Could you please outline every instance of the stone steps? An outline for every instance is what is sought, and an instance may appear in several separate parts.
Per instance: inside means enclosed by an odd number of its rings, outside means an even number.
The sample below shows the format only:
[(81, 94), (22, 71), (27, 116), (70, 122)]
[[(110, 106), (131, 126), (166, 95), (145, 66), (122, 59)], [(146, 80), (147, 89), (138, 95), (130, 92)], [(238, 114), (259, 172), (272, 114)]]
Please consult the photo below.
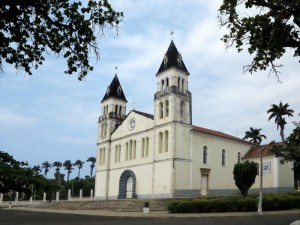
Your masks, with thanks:
[(46, 208), (54, 209), (71, 210), (96, 210), (111, 211), (134, 212), (138, 212), (142, 211), (144, 206), (145, 202), (149, 202), (151, 211), (162, 211), (167, 210), (167, 206), (169, 202), (173, 201), (175, 199), (127, 199), (125, 200), (109, 200), (95, 201), (97, 200), (89, 201), (68, 201), (50, 202), (37, 204), (31, 207)]

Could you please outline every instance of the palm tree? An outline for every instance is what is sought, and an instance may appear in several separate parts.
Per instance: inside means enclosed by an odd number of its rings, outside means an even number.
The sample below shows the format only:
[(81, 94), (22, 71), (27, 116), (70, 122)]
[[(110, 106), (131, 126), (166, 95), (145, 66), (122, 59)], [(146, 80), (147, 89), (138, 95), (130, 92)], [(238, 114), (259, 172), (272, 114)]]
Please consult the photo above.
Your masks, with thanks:
[(284, 127), (286, 123), (284, 115), (285, 116), (293, 116), (294, 110), (290, 109), (288, 109), (289, 105), (288, 103), (287, 103), (283, 105), (281, 101), (280, 101), (279, 105), (274, 105), (276, 104), (271, 105), (271, 107), (267, 112), (267, 113), (271, 113), (268, 120), (270, 120), (274, 117), (275, 118), (275, 122), (277, 125), (277, 131), (279, 127), (280, 129), (280, 135), (283, 143), (284, 141), (285, 143), (284, 132)]
[(252, 143), (261, 145), (259, 144), (261, 143), (263, 138), (266, 139), (266, 136), (262, 134), (260, 134), (260, 131), (263, 129), (258, 129), (251, 127), (250, 126), (250, 130), (245, 132), (245, 135), (243, 139), (245, 140), (250, 139), (249, 141)]
[(80, 170), (82, 169), (84, 162), (82, 162), (82, 161), (78, 159), (77, 161), (76, 159), (76, 163), (75, 161), (74, 166), (77, 166), (78, 168), (78, 179), (80, 179)]
[(55, 170), (56, 171), (54, 175), (56, 180), (58, 180), (59, 184), (60, 187), (60, 168), (62, 167), (62, 163), (58, 161), (54, 161), (56, 162), (53, 162), (52, 166), (55, 167), (56, 167)]
[(67, 182), (69, 182), (69, 177), (72, 171), (73, 169), (74, 171), (73, 165), (70, 160), (66, 160), (63, 164), (63, 165), (65, 169), (66, 171), (67, 169), (67, 175), (68, 173), (67, 178)]
[(37, 175), (41, 172), (42, 172), (41, 166), (39, 165), (35, 166), (33, 166), (32, 170), (33, 170), (35, 175)]
[(90, 169), (90, 176), (92, 179), (93, 170), (95, 166), (96, 160), (96, 158), (94, 157), (90, 157), (85, 161), (90, 162), (91, 162)]
[(57, 168), (55, 168), (56, 172), (56, 173), (60, 173), (60, 168), (62, 167), (62, 163), (58, 161), (54, 161), (56, 162), (53, 162), (52, 166)]
[(47, 173), (48, 173), (50, 168), (51, 168), (52, 165), (47, 161), (46, 160), (43, 164), (42, 162), (42, 167), (44, 170), (44, 175), (47, 179)]

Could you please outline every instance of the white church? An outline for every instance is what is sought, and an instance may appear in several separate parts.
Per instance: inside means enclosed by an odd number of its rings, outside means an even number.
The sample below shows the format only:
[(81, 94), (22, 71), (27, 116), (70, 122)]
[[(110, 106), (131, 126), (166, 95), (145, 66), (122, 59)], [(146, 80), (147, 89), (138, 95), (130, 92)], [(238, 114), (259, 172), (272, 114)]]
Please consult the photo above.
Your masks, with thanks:
[[(242, 139), (220, 132), (193, 125), (192, 120), (192, 95), (189, 89), (189, 73), (183, 61), (182, 55), (178, 51), (172, 39), (156, 75), (157, 79), (157, 89), (154, 95), (154, 115), (134, 110), (126, 113), (127, 100), (116, 74), (106, 91), (101, 103), (101, 115), (98, 122), (98, 130), (95, 193), (95, 199), (103, 200), (110, 199), (191, 197), (210, 195), (230, 195), (239, 193), (233, 178), (233, 168), (236, 163), (248, 160), (259, 162), (259, 151), (263, 146), (254, 145)], [(264, 183), (264, 190), (271, 192), (287, 192), (293, 190), (293, 173), (291, 164), (280, 164), (280, 160), (272, 155), (269, 150), (264, 153), (264, 171), (263, 175)], [(251, 191), (257, 191), (259, 186), (259, 175), (255, 183)]]

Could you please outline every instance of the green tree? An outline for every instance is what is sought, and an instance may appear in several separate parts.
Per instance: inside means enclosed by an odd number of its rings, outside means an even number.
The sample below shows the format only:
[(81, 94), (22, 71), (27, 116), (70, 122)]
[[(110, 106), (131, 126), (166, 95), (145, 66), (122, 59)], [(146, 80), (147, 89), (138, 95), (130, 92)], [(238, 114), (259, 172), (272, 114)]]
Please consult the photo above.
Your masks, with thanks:
[(55, 178), (58, 182), (59, 187), (60, 185), (61, 178), (60, 173), (60, 168), (62, 167), (62, 163), (58, 161), (54, 161), (56, 162), (53, 162), (52, 166), (55, 167), (56, 167), (55, 170), (56, 171), (54, 175)]
[(42, 162), (42, 167), (44, 170), (44, 175), (47, 179), (47, 173), (48, 175), (49, 169), (50, 169), (52, 165), (47, 161), (46, 160), (43, 164)]
[(250, 127), (250, 130), (245, 132), (245, 136), (242, 138), (245, 140), (250, 139), (249, 141), (252, 143), (257, 144), (261, 144), (263, 138), (266, 139), (266, 136), (262, 134), (260, 134), (260, 131), (263, 129), (258, 129)]
[(273, 104), (269, 110), (268, 109), (267, 113), (271, 113), (268, 120), (270, 120), (273, 118), (275, 118), (275, 122), (277, 125), (277, 131), (279, 127), (280, 129), (280, 135), (283, 143), (284, 141), (285, 143), (284, 132), (284, 128), (286, 123), (284, 115), (285, 116), (293, 116), (294, 110), (290, 109), (289, 108), (289, 104), (287, 103), (283, 105), (281, 101), (280, 101), (279, 105)]
[(66, 171), (67, 169), (67, 182), (69, 182), (69, 177), (72, 172), (73, 169), (74, 171), (73, 165), (70, 160), (66, 160), (63, 164), (63, 165), (65, 169)]
[(41, 174), (42, 170), (40, 165), (36, 165), (38, 166), (33, 166), (32, 169), (33, 170), (35, 175), (39, 175), (40, 172)]
[(250, 188), (255, 182), (256, 177), (257, 173), (257, 164), (254, 162), (253, 162), (245, 161), (247, 162), (235, 164), (233, 172), (234, 176), (235, 183), (236, 185), (239, 189), (241, 193), (244, 197), (248, 195), (248, 191)]
[(71, 179), (66, 186), (66, 190), (71, 189), (72, 189), (72, 194), (75, 196), (79, 196), (80, 190), (81, 188), (82, 190), (83, 197), (90, 197), (91, 189), (94, 189), (95, 185), (95, 178), (90, 178), (88, 175), (87, 178), (83, 179), (81, 178), (80, 180), (77, 176), (75, 179)]
[(276, 157), (280, 157), (282, 158), (281, 163), (288, 162), (293, 162), (294, 164), (294, 172), (295, 180), (300, 180), (300, 127), (296, 127), (286, 140), (285, 144), (283, 145), (274, 145), (274, 146), (271, 151), (275, 153)]
[(52, 166), (57, 168), (55, 168), (56, 173), (58, 173), (59, 175), (60, 171), (61, 166), (62, 168), (62, 163), (58, 161), (54, 161), (56, 162), (53, 162)]
[(263, 0), (223, 0), (223, 4), (219, 7), (219, 15), (220, 25), (227, 28), (228, 33), (224, 35), (222, 39), (225, 43), (227, 48), (234, 46), (239, 52), (243, 50), (245, 44), (248, 46), (248, 52), (254, 55), (252, 63), (250, 65), (244, 66), (244, 71), (255, 72), (258, 70), (266, 70), (270, 65), (271, 69), (270, 72), (274, 72), (278, 78), (278, 72), (277, 68), (283, 65), (276, 64), (276, 60), (282, 57), (288, 48), (294, 50), (294, 57), (299, 57), (300, 53), (300, 38), (299, 34), (300, 22), (300, 5), (298, 0), (292, 0), (288, 1), (276, 0), (269, 1)]
[(3, 151), (0, 151), (0, 193), (7, 193), (13, 191), (17, 191), (20, 193), (24, 193), (29, 195), (31, 191), (30, 190), (29, 186), (33, 183), (34, 172), (32, 168), (30, 168), (27, 162), (18, 161), (13, 158), (13, 156), (12, 156), (7, 153)]
[(99, 57), (99, 49), (97, 45), (97, 38), (103, 36), (105, 28), (113, 28), (117, 30), (119, 24), (123, 17), (123, 13), (115, 11), (107, 0), (87, 0), (87, 5), (83, 5), (82, 1), (78, 0), (74, 1), (65, 0), (53, 1), (46, 1), (28, 0), (24, 1), (14, 0), (1, 0), (0, 6), (0, 70), (3, 70), (3, 63), (13, 64), (17, 70), (22, 69), (31, 76), (33, 68), (37, 69), (42, 64), (45, 59), (44, 54), (51, 52), (55, 55), (61, 55), (66, 59), (68, 68), (64, 73), (71, 74), (79, 70), (78, 79), (80, 80), (85, 77), (88, 71), (93, 69), (89, 61), (89, 53), (93, 51), (98, 61)]
[(95, 166), (96, 160), (96, 158), (94, 157), (90, 157), (87, 159), (88, 160), (86, 161), (91, 163), (90, 168), (90, 176), (92, 179), (93, 175), (92, 177), (93, 173), (93, 170)]
[(84, 162), (82, 162), (82, 161), (78, 159), (77, 161), (76, 159), (76, 163), (75, 161), (74, 166), (77, 166), (78, 168), (78, 177), (80, 180), (80, 170), (82, 169)]

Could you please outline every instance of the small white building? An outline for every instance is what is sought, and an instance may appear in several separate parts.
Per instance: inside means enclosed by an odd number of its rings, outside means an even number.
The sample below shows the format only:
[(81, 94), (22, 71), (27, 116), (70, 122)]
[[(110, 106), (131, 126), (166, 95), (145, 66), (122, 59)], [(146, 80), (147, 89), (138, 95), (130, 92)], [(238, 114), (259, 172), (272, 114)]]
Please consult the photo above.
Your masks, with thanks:
[[(290, 162), (282, 164), (280, 161), (280, 158), (275, 157), (275, 155), (271, 153), (271, 146), (262, 145), (258, 146), (253, 146), (246, 154), (243, 159), (243, 161), (247, 160), (256, 162), (259, 167), (261, 150), (263, 150), (262, 154), (263, 160), (263, 167), (262, 165), (263, 173), (263, 186), (264, 192), (270, 192), (268, 193), (277, 192), (288, 192), (293, 190), (294, 177), (293, 170), (293, 163)], [(260, 183), (259, 182), (259, 176), (257, 176), (254, 184), (249, 192), (252, 192), (259, 188)], [(281, 145), (283, 143), (276, 143), (277, 145)]]
[[(240, 162), (255, 145), (243, 140), (224, 133), (192, 125), (192, 96), (188, 85), (189, 73), (173, 41), (172, 40), (157, 73), (157, 90), (154, 96), (154, 115), (133, 110), (126, 114), (126, 107), (127, 101), (117, 75), (113, 79), (106, 92), (101, 102), (102, 106), (102, 112), (99, 118), (99, 127), (97, 147), (95, 199), (153, 198), (190, 197), (205, 195), (226, 195), (239, 193), (233, 178), (233, 168), (236, 163)], [(289, 164), (281, 166), (273, 155), (269, 157), (274, 168), (271, 172), (275, 180), (267, 181), (269, 190), (274, 192), (283, 191), (291, 191), (293, 187), (293, 173)]]

